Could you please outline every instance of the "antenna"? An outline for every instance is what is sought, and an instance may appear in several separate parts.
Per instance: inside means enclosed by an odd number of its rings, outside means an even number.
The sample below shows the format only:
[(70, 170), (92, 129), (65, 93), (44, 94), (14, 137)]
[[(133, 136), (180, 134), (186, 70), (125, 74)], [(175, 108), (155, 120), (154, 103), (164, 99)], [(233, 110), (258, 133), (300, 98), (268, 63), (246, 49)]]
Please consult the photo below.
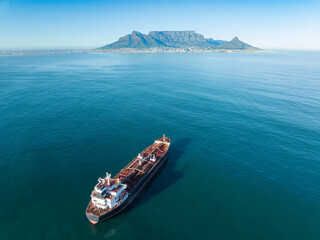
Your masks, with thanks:
[(165, 139), (165, 134), (163, 134), (163, 142)]
[(106, 178), (108, 182), (108, 185), (110, 185), (110, 181), (111, 173), (110, 175), (107, 171), (106, 174)]

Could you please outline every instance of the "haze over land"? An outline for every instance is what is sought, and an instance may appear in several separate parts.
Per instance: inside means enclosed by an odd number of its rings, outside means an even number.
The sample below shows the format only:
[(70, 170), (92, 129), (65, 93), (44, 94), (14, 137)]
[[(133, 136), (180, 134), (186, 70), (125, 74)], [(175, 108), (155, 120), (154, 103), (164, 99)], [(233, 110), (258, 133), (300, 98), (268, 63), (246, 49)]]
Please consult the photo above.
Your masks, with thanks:
[(220, 51), (249, 51), (253, 52), (258, 51), (262, 50), (239, 40), (238, 37), (234, 37), (231, 41), (219, 40), (215, 40), (212, 38), (204, 38), (204, 36), (194, 31), (150, 31), (148, 35), (141, 33), (137, 31), (133, 31), (132, 33), (122, 37), (117, 41), (99, 48), (99, 50), (118, 52), (128, 51), (135, 52), (147, 51), (168, 52), (197, 52)]
[(187, 52), (187, 53), (216, 52), (266, 52), (266, 51), (250, 45), (242, 41), (240, 41), (238, 37), (234, 37), (231, 41), (220, 40), (216, 40), (212, 38), (206, 38), (201, 34), (197, 33), (194, 31), (150, 31), (148, 35), (142, 33), (137, 31), (132, 31), (132, 33), (119, 38), (119, 40), (96, 49), (59, 50), (53, 50), (9, 51), (0, 51), (0, 55), (11, 55), (34, 54), (64, 53), (102, 52), (125, 53), (147, 53), (162, 52), (173, 53), (178, 52), (182, 53)]

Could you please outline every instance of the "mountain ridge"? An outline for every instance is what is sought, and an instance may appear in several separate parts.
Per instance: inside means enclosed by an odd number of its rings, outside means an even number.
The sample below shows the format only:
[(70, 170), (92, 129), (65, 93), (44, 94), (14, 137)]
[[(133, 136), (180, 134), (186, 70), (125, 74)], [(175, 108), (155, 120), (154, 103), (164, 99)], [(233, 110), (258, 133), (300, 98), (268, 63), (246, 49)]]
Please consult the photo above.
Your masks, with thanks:
[(143, 50), (152, 49), (181, 49), (190, 48), (202, 50), (261, 50), (244, 42), (239, 40), (237, 36), (230, 41), (220, 40), (216, 40), (212, 38), (206, 38), (201, 34), (197, 33), (192, 30), (188, 31), (151, 31), (147, 34), (144, 34), (138, 31), (132, 31), (132, 33), (119, 38), (119, 40), (104, 46), (97, 49), (100, 50), (108, 50), (131, 49)]

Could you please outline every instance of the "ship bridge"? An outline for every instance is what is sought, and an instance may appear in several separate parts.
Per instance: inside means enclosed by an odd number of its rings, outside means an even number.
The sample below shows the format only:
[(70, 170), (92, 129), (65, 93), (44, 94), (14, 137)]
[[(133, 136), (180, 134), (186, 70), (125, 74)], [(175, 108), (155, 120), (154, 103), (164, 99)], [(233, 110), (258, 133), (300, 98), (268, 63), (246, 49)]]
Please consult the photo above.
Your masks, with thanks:
[(122, 184), (119, 179), (113, 179), (111, 178), (111, 174), (107, 173), (106, 172), (106, 176), (104, 179), (100, 178), (98, 179), (98, 183), (95, 187), (91, 195), (92, 201), (95, 206), (102, 209), (113, 208), (126, 194), (126, 184)]

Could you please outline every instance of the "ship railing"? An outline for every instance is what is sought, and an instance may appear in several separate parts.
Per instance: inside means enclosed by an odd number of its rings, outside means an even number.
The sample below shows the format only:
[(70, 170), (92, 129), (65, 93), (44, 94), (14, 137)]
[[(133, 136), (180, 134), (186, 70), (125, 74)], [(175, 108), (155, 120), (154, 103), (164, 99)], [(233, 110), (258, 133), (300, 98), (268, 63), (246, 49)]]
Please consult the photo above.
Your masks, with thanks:
[(140, 172), (145, 173), (144, 171), (137, 168), (135, 168), (129, 167), (128, 169), (136, 170)]
[[(135, 157), (133, 161), (132, 161), (118, 173), (115, 177), (115, 178), (119, 177), (119, 174), (124, 171), (130, 167), (139, 160), (137, 156), (136, 159)], [(142, 151), (141, 153), (143, 153), (150, 148), (152, 149), (152, 145), (153, 146), (155, 145), (153, 144), (150, 146), (149, 146)], [(161, 147), (161, 145), (156, 147), (152, 150), (152, 154), (150, 155), (154, 154), (155, 151)]]

